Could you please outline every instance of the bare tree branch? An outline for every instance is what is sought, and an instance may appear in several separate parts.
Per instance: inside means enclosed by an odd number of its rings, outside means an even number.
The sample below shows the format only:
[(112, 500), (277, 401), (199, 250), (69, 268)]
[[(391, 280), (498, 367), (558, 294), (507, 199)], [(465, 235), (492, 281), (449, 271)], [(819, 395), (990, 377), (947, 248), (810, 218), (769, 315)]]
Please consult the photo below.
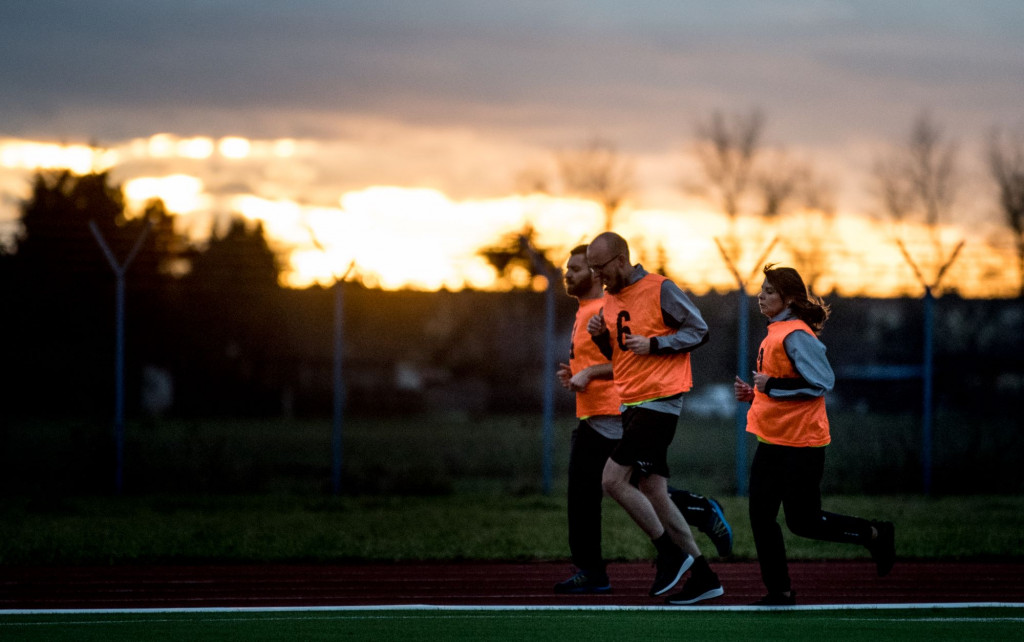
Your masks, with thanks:
[(990, 137), (988, 151), (988, 168), (998, 190), (998, 200), (1004, 223), (1013, 231), (1016, 250), (1020, 283), (1019, 296), (1024, 298), (1024, 133), (1004, 134), (995, 128)]
[[(951, 217), (960, 180), (957, 164), (958, 149), (954, 143), (946, 141), (941, 129), (925, 111), (914, 122), (906, 145), (876, 160), (873, 173), (878, 198), (885, 213), (898, 224), (917, 220), (925, 225), (931, 238), (934, 256), (931, 262), (936, 274), (947, 269), (955, 254), (946, 257), (940, 234), (940, 225)], [(922, 281), (922, 285), (929, 286), (928, 282)]]
[(605, 219), (605, 232), (612, 229), (615, 215), (624, 204), (634, 189), (634, 169), (632, 163), (621, 155), (613, 144), (600, 138), (594, 138), (578, 149), (565, 151), (557, 155), (557, 159), (560, 179), (568, 192), (577, 196), (595, 201), (602, 207)]
[(909, 177), (923, 210), (926, 224), (933, 228), (939, 224), (952, 207), (958, 185), (958, 178), (956, 170), (956, 145), (951, 142), (944, 142), (941, 129), (933, 122), (928, 114), (923, 114), (915, 122), (909, 144)]
[(834, 181), (816, 176), (809, 168), (805, 168), (802, 182), (795, 197), (800, 207), (790, 218), (799, 231), (787, 236), (787, 245), (792, 255), (795, 266), (803, 277), (809, 291), (818, 295), (817, 282), (828, 272), (831, 256), (830, 243), (832, 239), (836, 209), (836, 189)]
[(747, 114), (727, 116), (716, 110), (708, 122), (698, 124), (695, 131), (696, 138), (695, 153), (717, 205), (732, 220), (739, 214), (751, 180), (755, 160), (760, 148), (764, 119), (760, 110), (754, 110)]
[(794, 161), (782, 152), (775, 152), (760, 172), (755, 175), (754, 183), (762, 200), (761, 216), (767, 219), (775, 218), (784, 213), (796, 203), (797, 197), (801, 196), (810, 174), (809, 168), (804, 164)]
[(550, 194), (552, 190), (547, 170), (542, 167), (532, 165), (524, 168), (517, 173), (514, 179), (514, 187), (517, 192), (528, 194)]
[(897, 223), (903, 223), (909, 218), (914, 206), (914, 197), (906, 178), (907, 172), (905, 164), (901, 158), (893, 157), (876, 160), (872, 170), (878, 198), (886, 215)]

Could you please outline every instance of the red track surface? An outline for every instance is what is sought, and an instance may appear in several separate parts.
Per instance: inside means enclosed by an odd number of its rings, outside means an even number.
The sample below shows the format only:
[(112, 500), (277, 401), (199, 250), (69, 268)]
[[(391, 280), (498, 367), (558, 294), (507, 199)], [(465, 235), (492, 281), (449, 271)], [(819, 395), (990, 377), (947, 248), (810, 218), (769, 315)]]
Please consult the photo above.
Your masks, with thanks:
[[(60, 609), (345, 606), (390, 605), (661, 605), (662, 600), (646, 596), (654, 574), (650, 563), (620, 563), (609, 566), (613, 593), (597, 596), (555, 596), (552, 585), (571, 574), (567, 563), (432, 563), (336, 565), (37, 567), (0, 568), (0, 609)], [(999, 563), (899, 562), (887, 578), (877, 578), (873, 563), (864, 561), (791, 562), (790, 572), (801, 605), (996, 602), (1024, 603), (1024, 563)], [(707, 605), (747, 605), (764, 593), (756, 563), (726, 562), (712, 564), (727, 591), (723, 597), (703, 603)]]

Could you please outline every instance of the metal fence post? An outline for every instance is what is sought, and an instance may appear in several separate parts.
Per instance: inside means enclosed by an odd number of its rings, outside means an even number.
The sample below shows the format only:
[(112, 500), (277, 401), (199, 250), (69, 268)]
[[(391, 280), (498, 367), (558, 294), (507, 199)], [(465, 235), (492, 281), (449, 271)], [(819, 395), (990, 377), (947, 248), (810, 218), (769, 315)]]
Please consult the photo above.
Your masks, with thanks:
[(934, 329), (935, 303), (934, 290), (938, 289), (942, 279), (965, 245), (965, 241), (960, 241), (945, 261), (939, 268), (932, 283), (928, 282), (917, 264), (902, 241), (897, 238), (896, 243), (915, 276), (924, 289), (923, 306), (923, 329), (924, 339), (922, 365), (922, 440), (921, 444), (922, 490), (925, 495), (931, 495), (933, 461), (934, 349)]
[(115, 275), (116, 286), (115, 305), (115, 396), (114, 429), (116, 459), (115, 466), (115, 491), (119, 496), (123, 491), (124, 445), (124, 373), (125, 349), (124, 345), (125, 287), (125, 276), (128, 268), (141, 248), (142, 244), (152, 225), (148, 220), (123, 264), (119, 264), (105, 240), (95, 221), (89, 220), (90, 230), (96, 240)]
[(340, 494), (342, 485), (343, 455), (343, 426), (345, 402), (345, 393), (343, 373), (344, 345), (343, 331), (344, 327), (344, 284), (349, 275), (355, 267), (354, 259), (340, 278), (335, 275), (334, 292), (332, 388), (332, 468), (331, 483), (333, 495)]
[(542, 375), (543, 394), (542, 399), (542, 490), (544, 495), (549, 495), (552, 489), (554, 434), (554, 391), (556, 371), (555, 356), (555, 289), (561, 277), (561, 271), (550, 264), (540, 251), (536, 249), (525, 235), (520, 235), (520, 244), (531, 259), (535, 273), (543, 275), (547, 282), (545, 294), (544, 347)]
[(339, 494), (341, 489), (342, 457), (343, 453), (342, 444), (344, 406), (343, 357), (343, 313), (344, 309), (343, 300), (343, 280), (336, 280), (333, 287), (334, 295), (333, 352), (332, 383), (333, 394), (332, 403), (332, 491), (335, 495)]
[[(746, 279), (741, 275), (735, 262), (719, 238), (715, 237), (715, 242), (726, 265), (735, 278), (737, 285), (738, 326), (737, 331), (737, 376), (744, 381), (749, 374), (748, 350), (749, 332), (748, 296), (746, 290), (746, 285), (757, 273), (778, 241), (778, 236), (769, 243), (760, 256), (750, 274)], [(737, 402), (734, 418), (736, 446), (735, 471), (737, 491), (737, 496), (746, 496), (747, 490), (746, 405)]]
[[(747, 408), (746, 404), (737, 403), (735, 409), (736, 465), (736, 474), (737, 494), (742, 497), (747, 495), (747, 478), (746, 469), (747, 465), (746, 432), (746, 418)], [(740, 287), (737, 292), (738, 310), (737, 372), (742, 379), (744, 371), (749, 367), (747, 350), (749, 331), (749, 323), (747, 310), (748, 296), (744, 288)]]
[(554, 404), (553, 389), (555, 377), (555, 299), (554, 295), (555, 285), (554, 275), (548, 274), (545, 295), (545, 339), (543, 377), (544, 384), (543, 391), (543, 494), (549, 495), (552, 489), (553, 467), (554, 430), (553, 424)]
[(926, 286), (923, 306), (924, 320), (923, 373), (922, 446), (922, 479), (923, 491), (925, 495), (931, 495), (932, 479), (933, 431), (933, 403), (934, 347), (933, 343), (934, 325), (934, 297), (931, 288)]

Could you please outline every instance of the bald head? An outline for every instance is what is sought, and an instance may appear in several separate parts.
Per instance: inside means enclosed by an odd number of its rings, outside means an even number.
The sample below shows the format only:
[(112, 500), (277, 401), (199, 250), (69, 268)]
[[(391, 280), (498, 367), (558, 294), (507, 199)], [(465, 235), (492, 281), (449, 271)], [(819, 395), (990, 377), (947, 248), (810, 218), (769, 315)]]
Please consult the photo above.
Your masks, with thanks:
[(593, 274), (609, 293), (615, 294), (628, 284), (629, 277), (632, 272), (632, 267), (630, 262), (628, 245), (624, 238), (613, 232), (604, 232), (596, 237), (589, 245), (587, 251), (587, 262)]
[(596, 250), (602, 255), (614, 256), (622, 254), (628, 263), (630, 259), (628, 245), (625, 239), (616, 233), (608, 231), (600, 234), (589, 244), (592, 247), (596, 246)]

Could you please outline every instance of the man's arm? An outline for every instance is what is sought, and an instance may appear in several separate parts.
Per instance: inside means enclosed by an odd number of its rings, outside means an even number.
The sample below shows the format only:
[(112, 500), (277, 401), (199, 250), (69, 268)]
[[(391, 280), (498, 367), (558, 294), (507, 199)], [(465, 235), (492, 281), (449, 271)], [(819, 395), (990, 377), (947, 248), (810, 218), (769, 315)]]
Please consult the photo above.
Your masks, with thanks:
[(571, 377), (568, 383), (568, 388), (573, 391), (580, 392), (585, 390), (591, 381), (600, 379), (609, 380), (613, 379), (613, 372), (611, 362), (594, 365), (587, 367)]
[(588, 321), (587, 330), (591, 334), (591, 338), (605, 358), (611, 360), (613, 353), (610, 332), (605, 323), (602, 311), (592, 316)]
[(661, 308), (663, 320), (666, 325), (677, 329), (673, 335), (652, 337), (650, 341), (650, 354), (670, 354), (690, 352), (707, 342), (709, 338), (708, 327), (698, 309), (680, 288), (670, 280), (665, 280), (661, 287)]

